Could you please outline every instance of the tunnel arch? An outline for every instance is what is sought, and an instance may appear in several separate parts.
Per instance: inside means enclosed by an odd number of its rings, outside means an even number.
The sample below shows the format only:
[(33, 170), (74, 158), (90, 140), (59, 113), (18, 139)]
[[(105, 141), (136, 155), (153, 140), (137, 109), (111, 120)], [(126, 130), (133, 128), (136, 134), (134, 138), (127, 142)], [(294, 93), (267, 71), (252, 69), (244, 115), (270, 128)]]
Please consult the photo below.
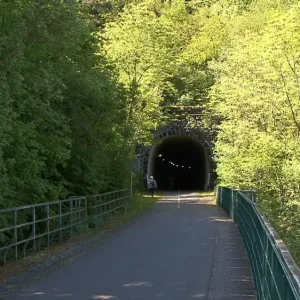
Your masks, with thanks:
[(168, 139), (172, 138), (186, 137), (190, 143), (196, 142), (199, 152), (202, 151), (202, 157), (206, 156), (205, 167), (205, 175), (203, 180), (201, 180), (202, 183), (198, 185), (198, 190), (209, 190), (213, 189), (217, 178), (216, 171), (216, 164), (213, 158), (212, 143), (213, 138), (214, 140), (214, 134), (207, 131), (202, 128), (189, 128), (185, 122), (177, 122), (161, 128), (153, 133), (155, 140), (154, 144), (151, 146), (141, 146), (138, 150), (138, 156), (139, 160), (140, 168), (144, 175), (145, 185), (148, 177), (152, 175), (154, 176), (153, 171), (153, 158), (158, 148), (164, 141), (168, 141)]
[(209, 170), (207, 153), (203, 144), (199, 141), (187, 135), (172, 135), (160, 140), (157, 144), (152, 147), (148, 162), (148, 175), (153, 175), (157, 182), (159, 188), (163, 190), (206, 190), (209, 183)]

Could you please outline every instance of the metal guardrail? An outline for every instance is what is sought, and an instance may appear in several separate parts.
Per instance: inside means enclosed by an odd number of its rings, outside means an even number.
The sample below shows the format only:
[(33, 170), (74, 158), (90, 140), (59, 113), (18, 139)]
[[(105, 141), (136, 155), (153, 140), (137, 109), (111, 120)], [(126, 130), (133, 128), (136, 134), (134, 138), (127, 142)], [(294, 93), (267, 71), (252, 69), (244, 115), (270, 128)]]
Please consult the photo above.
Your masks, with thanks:
[(123, 208), (125, 202), (131, 198), (131, 194), (130, 190), (118, 190), (120, 191), (111, 192), (103, 194), (96, 195), (88, 197), (88, 205), (87, 209), (90, 227), (104, 223), (105, 219), (115, 212)]
[(300, 300), (300, 271), (287, 248), (270, 223), (259, 208), (257, 204), (246, 197), (243, 191), (239, 191), (223, 187), (218, 187), (217, 196), (217, 201), (222, 208), (232, 217), (237, 224), (245, 245), (250, 262), (257, 292), (258, 300)]
[(5, 209), (0, 209), (0, 264), (4, 264), (8, 261), (16, 260), (48, 247), (52, 244), (66, 239), (89, 227), (93, 227), (101, 225), (105, 219), (115, 213), (123, 207), (130, 198), (130, 190), (120, 190), (88, 197), (73, 197), (69, 199), (25, 206)]

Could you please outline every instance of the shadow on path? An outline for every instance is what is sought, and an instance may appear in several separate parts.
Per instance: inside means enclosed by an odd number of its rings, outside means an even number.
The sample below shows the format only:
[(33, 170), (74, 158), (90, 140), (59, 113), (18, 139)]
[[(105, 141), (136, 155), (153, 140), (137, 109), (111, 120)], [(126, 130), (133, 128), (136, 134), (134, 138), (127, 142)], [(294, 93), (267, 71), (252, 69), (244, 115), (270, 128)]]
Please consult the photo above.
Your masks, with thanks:
[(201, 197), (196, 193), (185, 193), (181, 195), (177, 193), (168, 193), (163, 199), (159, 201), (152, 211), (134, 223), (118, 231), (102, 245), (97, 246), (87, 252), (85, 256), (50, 273), (44, 278), (34, 279), (23, 289), (7, 299), (70, 299), (74, 300), (97, 299), (141, 299), (145, 300), (164, 299), (185, 300), (189, 299), (230, 300), (256, 299), (249, 264), (241, 238), (236, 225), (221, 209), (213, 204), (213, 199), (206, 196)]

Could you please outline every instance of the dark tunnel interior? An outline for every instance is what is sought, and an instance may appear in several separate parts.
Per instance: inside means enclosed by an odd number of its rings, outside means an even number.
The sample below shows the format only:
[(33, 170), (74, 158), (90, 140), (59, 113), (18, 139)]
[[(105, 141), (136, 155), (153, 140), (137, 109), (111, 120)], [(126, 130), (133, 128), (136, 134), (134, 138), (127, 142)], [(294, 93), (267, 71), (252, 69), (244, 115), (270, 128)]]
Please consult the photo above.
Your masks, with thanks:
[(208, 158), (205, 149), (201, 143), (187, 136), (176, 135), (163, 139), (160, 143), (153, 147), (149, 162), (148, 171), (148, 175), (152, 176), (156, 179), (159, 190), (205, 190), (208, 182)]

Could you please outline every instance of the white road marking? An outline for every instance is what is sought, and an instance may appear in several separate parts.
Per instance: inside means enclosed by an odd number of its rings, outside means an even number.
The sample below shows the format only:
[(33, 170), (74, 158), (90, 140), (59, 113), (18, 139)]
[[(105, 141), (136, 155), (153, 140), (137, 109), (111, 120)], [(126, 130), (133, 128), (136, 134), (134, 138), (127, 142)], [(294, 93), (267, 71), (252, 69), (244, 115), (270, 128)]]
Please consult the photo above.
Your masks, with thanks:
[(178, 190), (177, 201), (177, 208), (180, 209), (180, 194)]

